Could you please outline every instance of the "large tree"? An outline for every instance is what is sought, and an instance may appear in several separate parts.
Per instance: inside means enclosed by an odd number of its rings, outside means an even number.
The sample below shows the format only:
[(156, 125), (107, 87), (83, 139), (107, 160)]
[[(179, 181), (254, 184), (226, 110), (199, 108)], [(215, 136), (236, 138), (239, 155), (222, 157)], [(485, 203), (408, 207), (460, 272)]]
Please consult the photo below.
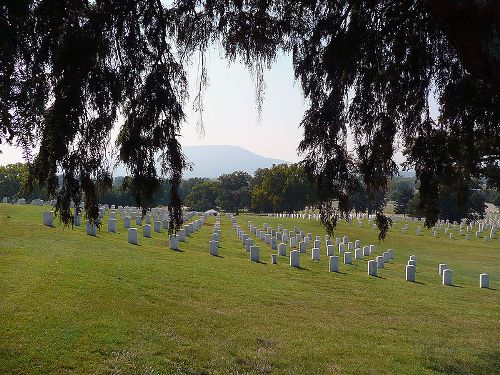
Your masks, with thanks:
[[(467, 207), (472, 194), (471, 180), (483, 176), (493, 188), (500, 187), (500, 4), (493, 0), (374, 0), (370, 1), (348, 0), (182, 0), (167, 2), (156, 0), (10, 0), (0, 4), (0, 139), (23, 146), (29, 161), (31, 148), (40, 146), (32, 164), (32, 175), (58, 197), (57, 209), (64, 221), (71, 221), (70, 201), (79, 202), (83, 190), (88, 218), (96, 221), (98, 196), (111, 182), (105, 161), (108, 154), (109, 134), (121, 111), (124, 115), (118, 140), (119, 156), (133, 175), (132, 189), (144, 209), (151, 205), (154, 191), (159, 187), (161, 174), (171, 179), (171, 228), (178, 228), (181, 221), (179, 187), (182, 171), (186, 164), (177, 139), (184, 118), (183, 105), (186, 99), (185, 63), (196, 53), (201, 57), (200, 95), (207, 77), (203, 54), (212, 43), (220, 43), (229, 61), (242, 60), (255, 75), (258, 108), (263, 104), (263, 69), (271, 64), (280, 50), (292, 53), (295, 72), (309, 105), (301, 124), (305, 134), (299, 146), (307, 173), (317, 182), (322, 221), (331, 232), (338, 218), (349, 212), (349, 196), (361, 174), (372, 207), (377, 213), (382, 238), (390, 224), (382, 213), (387, 182), (397, 169), (393, 159), (396, 143), (402, 144), (420, 182), (419, 206), (431, 226), (440, 213), (436, 196), (453, 186), (460, 206)], [(441, 114), (437, 119), (430, 116), (430, 99), (435, 96)], [(56, 171), (64, 170), (64, 184), (57, 190)], [(354, 136), (355, 154), (348, 153), (347, 135)], [(202, 95), (195, 96), (195, 107), (202, 112)], [(159, 156), (163, 168), (155, 170), (155, 158)]]
[(218, 179), (220, 190), (217, 201), (218, 204), (221, 209), (230, 212), (235, 212), (237, 215), (239, 210), (250, 206), (251, 200), (251, 194), (250, 185), (251, 177), (248, 173), (241, 171), (237, 171), (229, 174), (224, 174), (218, 177)]

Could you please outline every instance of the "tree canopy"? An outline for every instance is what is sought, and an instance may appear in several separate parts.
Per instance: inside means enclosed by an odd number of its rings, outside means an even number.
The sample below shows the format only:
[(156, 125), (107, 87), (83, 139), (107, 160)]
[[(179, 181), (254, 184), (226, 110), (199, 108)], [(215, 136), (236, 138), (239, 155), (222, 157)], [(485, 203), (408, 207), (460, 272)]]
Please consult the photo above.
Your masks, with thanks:
[[(129, 187), (144, 210), (148, 208), (163, 176), (170, 178), (171, 229), (179, 228), (182, 219), (179, 189), (183, 169), (187, 166), (178, 141), (187, 97), (186, 65), (195, 54), (201, 57), (200, 87), (194, 106), (203, 111), (203, 86), (208, 82), (204, 54), (212, 43), (220, 44), (228, 61), (241, 60), (256, 77), (257, 106), (261, 109), (265, 85), (262, 74), (281, 50), (292, 54), (295, 77), (301, 84), (308, 106), (301, 123), (304, 133), (299, 149), (303, 156), (303, 167), (317, 185), (322, 221), (331, 232), (338, 218), (348, 213), (350, 195), (361, 176), (384, 238), (390, 221), (381, 213), (388, 181), (397, 170), (393, 158), (397, 144), (401, 144), (420, 181), (419, 205), (429, 227), (439, 218), (438, 195), (452, 186), (459, 205), (468, 207), (474, 178), (485, 178), (490, 187), (500, 187), (500, 6), (497, 1), (405, 0), (401, 1), (313, 0), (180, 0), (169, 2), (158, 0), (9, 0), (0, 4), (0, 140), (22, 146), (31, 165), (30, 175), (58, 199), (56, 209), (64, 222), (71, 222), (71, 202), (78, 204), (84, 192), (87, 218), (97, 221), (99, 195), (112, 185), (108, 161), (111, 128), (121, 120), (117, 144), (120, 160), (126, 164), (133, 176)], [(430, 115), (430, 99), (435, 96), (441, 115), (436, 119)], [(64, 183), (58, 187), (57, 171), (64, 172)], [(348, 150), (348, 134), (354, 139), (354, 150)], [(154, 168), (159, 154), (161, 170)], [(32, 157), (30, 151), (38, 147), (40, 151)]]

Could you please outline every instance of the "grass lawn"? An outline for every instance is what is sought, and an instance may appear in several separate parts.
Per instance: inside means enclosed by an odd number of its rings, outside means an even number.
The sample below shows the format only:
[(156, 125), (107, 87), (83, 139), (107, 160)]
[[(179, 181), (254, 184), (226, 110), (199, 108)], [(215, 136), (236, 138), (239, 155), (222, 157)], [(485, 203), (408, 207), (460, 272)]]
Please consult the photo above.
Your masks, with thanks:
[[(384, 242), (378, 243), (376, 230), (340, 223), (336, 236), (348, 235), (350, 240), (360, 239), (363, 245), (376, 244), (376, 255), (389, 248), (394, 250), (395, 260), (375, 278), (367, 275), (367, 256), (350, 266), (340, 263), (340, 273), (330, 273), (323, 240), (320, 262), (311, 261), (310, 247), (300, 258), (302, 269), (289, 268), (289, 258), (279, 257), (277, 266), (270, 263), (271, 248), (259, 240), (262, 263), (250, 262), (227, 217), (221, 219), (220, 257), (209, 257), (209, 239), (215, 219), (211, 218), (176, 251), (167, 249), (167, 233), (152, 233), (152, 239), (139, 237), (139, 246), (129, 245), (122, 221), (118, 214), (118, 233), (107, 233), (105, 225), (95, 238), (86, 235), (84, 227), (64, 228), (57, 223), (55, 229), (41, 226), (43, 207), (0, 204), (0, 374), (247, 374), (500, 374), (500, 240), (487, 241), (473, 237), (468, 242), (456, 232), (454, 241), (442, 234), (436, 239), (427, 229), (419, 239), (415, 234), (416, 224), (411, 222), (408, 234), (401, 234), (402, 223), (397, 223)], [(236, 220), (246, 229), (248, 219), (260, 227), (265, 221), (275, 229), (280, 224), (291, 230), (294, 225), (315, 235), (325, 235), (324, 229), (315, 221), (240, 215)], [(417, 284), (404, 281), (406, 261), (411, 253), (417, 256)], [(453, 271), (453, 287), (443, 287), (437, 271), (439, 263), (447, 263)], [(490, 274), (490, 289), (479, 289), (479, 275), (482, 271)]]

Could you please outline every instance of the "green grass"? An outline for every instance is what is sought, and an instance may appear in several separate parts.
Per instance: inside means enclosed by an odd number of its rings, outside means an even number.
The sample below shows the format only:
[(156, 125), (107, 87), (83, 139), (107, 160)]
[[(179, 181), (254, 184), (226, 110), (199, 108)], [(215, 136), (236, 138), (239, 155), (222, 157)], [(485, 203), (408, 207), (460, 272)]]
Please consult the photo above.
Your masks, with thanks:
[[(222, 218), (220, 257), (209, 257), (208, 242), (215, 219), (211, 218), (176, 251), (167, 250), (167, 234), (152, 233), (153, 239), (139, 238), (140, 246), (129, 245), (122, 221), (118, 220), (118, 234), (107, 233), (104, 226), (95, 238), (85, 235), (84, 228), (49, 228), (41, 225), (43, 207), (0, 205), (0, 374), (153, 374), (160, 373), (191, 374), (262, 373), (285, 374), (498, 374), (500, 367), (500, 280), (500, 240), (465, 239), (456, 233), (456, 239), (434, 238), (427, 229), (419, 239), (415, 234), (416, 224), (412, 223), (408, 234), (402, 234), (398, 223), (385, 242), (378, 243), (376, 230), (340, 224), (337, 236), (348, 234), (350, 239), (361, 239), (362, 245), (376, 243), (376, 256), (389, 247), (394, 249), (396, 259), (374, 278), (367, 276), (367, 258), (350, 266), (340, 265), (340, 273), (329, 273), (325, 249), (321, 248), (321, 262), (311, 262), (309, 253), (300, 256), (302, 269), (290, 269), (288, 258), (279, 257), (277, 266), (270, 263), (271, 248), (260, 241), (262, 263), (250, 262), (228, 219)], [(294, 224), (315, 235), (324, 235), (324, 229), (315, 221), (241, 215), (236, 219), (245, 228), (249, 219), (259, 226), (265, 222), (276, 228), (279, 223), (292, 230)], [(418, 255), (417, 284), (404, 281), (405, 262), (411, 254)], [(453, 270), (454, 287), (443, 287), (437, 271), (438, 263), (447, 263)], [(482, 271), (490, 274), (490, 289), (478, 289), (479, 275)]]

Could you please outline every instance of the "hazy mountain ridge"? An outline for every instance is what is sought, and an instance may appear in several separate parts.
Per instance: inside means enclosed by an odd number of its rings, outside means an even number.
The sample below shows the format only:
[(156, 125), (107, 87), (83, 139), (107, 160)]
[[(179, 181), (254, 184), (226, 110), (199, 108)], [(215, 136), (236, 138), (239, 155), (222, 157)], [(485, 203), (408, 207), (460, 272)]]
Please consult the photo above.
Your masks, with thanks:
[[(254, 153), (239, 146), (225, 145), (200, 145), (198, 146), (184, 146), (183, 151), (188, 161), (192, 167), (192, 171), (186, 169), (183, 174), (183, 178), (199, 177), (216, 178), (222, 174), (231, 173), (235, 171), (243, 171), (253, 175), (258, 168), (265, 168), (272, 167), (273, 164), (277, 164), (290, 163), (284, 160), (265, 157)], [(119, 165), (114, 172), (114, 176), (124, 176), (129, 174), (123, 165)]]
[(223, 174), (230, 173), (236, 171), (243, 171), (252, 175), (259, 168), (267, 168), (275, 164), (289, 163), (284, 160), (265, 157), (254, 153), (238, 146), (226, 145), (204, 145), (202, 146), (184, 146), (183, 150), (190, 164), (192, 164), (193, 170), (184, 172), (184, 178), (197, 177), (202, 177), (215, 178)]

